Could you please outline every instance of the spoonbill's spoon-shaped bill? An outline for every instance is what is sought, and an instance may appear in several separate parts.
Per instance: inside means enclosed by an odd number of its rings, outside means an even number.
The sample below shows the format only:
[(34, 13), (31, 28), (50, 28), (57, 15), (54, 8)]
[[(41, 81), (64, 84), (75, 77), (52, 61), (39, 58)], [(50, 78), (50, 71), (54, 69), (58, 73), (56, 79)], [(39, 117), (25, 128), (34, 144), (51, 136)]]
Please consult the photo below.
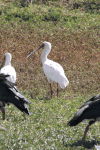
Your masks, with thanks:
[(35, 50), (26, 57), (27, 58), (28, 58), (34, 53), (39, 50), (39, 49), (44, 47), (44, 44), (42, 44), (39, 48)]

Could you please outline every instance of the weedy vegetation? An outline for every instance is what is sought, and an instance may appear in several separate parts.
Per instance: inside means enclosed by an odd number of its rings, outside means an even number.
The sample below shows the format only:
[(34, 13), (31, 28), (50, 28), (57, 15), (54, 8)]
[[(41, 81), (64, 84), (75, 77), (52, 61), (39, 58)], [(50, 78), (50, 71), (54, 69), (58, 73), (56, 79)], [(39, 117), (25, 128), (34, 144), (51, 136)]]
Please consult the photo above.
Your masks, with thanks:
[[(5, 127), (9, 131), (0, 131), (0, 149), (13, 150), (20, 149), (29, 150), (42, 149), (40, 150), (55, 149), (59, 150), (90, 149), (95, 149), (94, 146), (100, 144), (100, 123), (97, 122), (91, 126), (84, 143), (81, 140), (86, 126), (88, 122), (84, 122), (75, 127), (68, 127), (67, 124), (81, 105), (87, 100), (94, 95), (99, 94), (100, 90), (100, 0), (52, 0), (38, 1), (33, 0), (32, 5), (29, 1), (1, 0), (0, 3), (0, 63), (1, 63), (5, 52), (10, 52), (12, 55), (12, 64), (15, 68), (17, 73), (17, 85), (20, 90), (31, 102), (30, 108), (31, 116), (24, 115), (16, 108), (12, 105), (6, 106), (6, 120), (4, 121), (0, 120), (0, 124)], [(43, 41), (49, 41), (52, 45), (52, 50), (48, 57), (50, 59), (54, 60), (62, 65), (70, 82), (69, 86), (63, 90), (60, 89), (59, 98), (56, 97), (56, 84), (52, 83), (54, 92), (51, 100), (50, 95), (49, 85), (42, 69), (42, 64), (40, 59), (41, 51), (32, 55), (29, 59), (25, 59), (27, 55), (38, 47)]]

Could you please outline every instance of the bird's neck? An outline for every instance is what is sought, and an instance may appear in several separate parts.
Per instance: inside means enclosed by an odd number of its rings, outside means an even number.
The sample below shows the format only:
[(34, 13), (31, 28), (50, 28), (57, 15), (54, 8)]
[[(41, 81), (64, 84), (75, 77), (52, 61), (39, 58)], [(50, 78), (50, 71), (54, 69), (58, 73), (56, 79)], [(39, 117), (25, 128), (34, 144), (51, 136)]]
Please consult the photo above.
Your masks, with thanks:
[(42, 50), (41, 59), (43, 65), (47, 59), (47, 55), (44, 50), (43, 52)]
[(6, 59), (5, 64), (5, 66), (10, 65), (11, 65), (11, 60), (10, 59)]
[(49, 47), (44, 47), (43, 52), (42, 50), (41, 59), (43, 65), (48, 58), (47, 57), (51, 50)]

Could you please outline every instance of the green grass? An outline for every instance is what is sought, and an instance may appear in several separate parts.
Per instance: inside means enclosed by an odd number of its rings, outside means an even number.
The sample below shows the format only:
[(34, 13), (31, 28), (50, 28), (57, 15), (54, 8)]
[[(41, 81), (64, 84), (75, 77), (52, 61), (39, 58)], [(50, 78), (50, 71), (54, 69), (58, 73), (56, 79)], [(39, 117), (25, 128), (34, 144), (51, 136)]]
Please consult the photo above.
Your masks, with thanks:
[(94, 144), (100, 144), (99, 139), (100, 141), (100, 137), (99, 130), (100, 130), (99, 123), (96, 123), (90, 127), (90, 129), (86, 137), (86, 141), (84, 144), (81, 140), (82, 136), (83, 136), (84, 130), (88, 122), (87, 121), (79, 124), (79, 125), (75, 127), (71, 127), (71, 128), (67, 126), (68, 121), (69, 121), (82, 103), (87, 100), (85, 96), (78, 95), (74, 95), (72, 99), (71, 97), (71, 93), (68, 93), (67, 98), (66, 100), (63, 96), (57, 99), (58, 98), (54, 98), (51, 100), (40, 100), (30, 99), (32, 103), (30, 107), (31, 115), (32, 116), (25, 116), (20, 112), (13, 106), (10, 106), (12, 105), (6, 107), (6, 120), (2, 122), (2, 120), (0, 121), (2, 126), (3, 126), (9, 130), (7, 131), (0, 131), (1, 133), (0, 141), (1, 143), (0, 148), (3, 149), (30, 149), (28, 150), (35, 149), (64, 149), (80, 149), (80, 147), (84, 149), (94, 149)]
[[(14, 150), (19, 149), (32, 150), (37, 149), (41, 150), (56, 149), (58, 150), (93, 149), (95, 144), (100, 144), (100, 127), (98, 122), (91, 126), (86, 137), (86, 141), (84, 144), (81, 139), (84, 133), (85, 128), (88, 123), (88, 121), (81, 123), (75, 127), (71, 127), (67, 126), (68, 121), (72, 118), (74, 114), (82, 104), (95, 94), (99, 94), (100, 80), (100, 16), (100, 0), (87, 0), (55, 1), (57, 0), (50, 1), (48, 0), (44, 5), (41, 0), (38, 2), (33, 0), (33, 5), (29, 4), (25, 7), (22, 7), (20, 1), (2, 0), (0, 3), (0, 53), (1, 62), (5, 52), (10, 52), (12, 55), (12, 64), (15, 68), (17, 73), (17, 82), (18, 88), (31, 102), (30, 108), (31, 116), (23, 115), (18, 109), (11, 105), (6, 106), (6, 120), (4, 121), (0, 120), (1, 125), (8, 129), (8, 131), (4, 131), (0, 130), (0, 149)], [(48, 83), (43, 71), (40, 58), (41, 51), (35, 54), (26, 61), (26, 56), (40, 45), (44, 41), (49, 41), (52, 45), (52, 50), (48, 57), (50, 59), (54, 60), (62, 65), (70, 82), (69, 86), (63, 90), (60, 89), (59, 98), (56, 97), (56, 84), (52, 84), (54, 92), (52, 100), (50, 97), (50, 91)]]
[[(12, 25), (16, 22), (16, 25), (25, 23), (22, 21), (24, 21), (27, 23), (28, 27), (37, 26), (41, 25), (43, 22), (43, 27), (46, 22), (45, 29), (47, 24), (48, 24), (50, 28), (50, 24), (51, 25), (51, 29), (55, 25), (60, 27), (65, 28), (66, 25), (68, 29), (69, 28), (75, 30), (84, 30), (88, 28), (89, 27), (98, 25), (99, 20), (100, 22), (99, 16), (99, 8), (100, 3), (97, 1), (99, 3), (94, 4), (95, 8), (95, 10), (98, 10), (98, 11), (94, 11), (87, 14), (88, 10), (94, 10), (93, 8), (89, 9), (89, 2), (87, 2), (87, 4), (80, 6), (77, 10), (76, 8), (68, 9), (71, 8), (66, 5), (62, 5), (62, 7), (59, 7), (59, 5), (42, 5), (42, 8), (41, 5), (33, 4), (35, 5), (29, 5), (29, 7), (21, 7), (15, 6), (11, 3), (6, 3), (6, 6), (5, 3), (1, 3), (0, 12), (1, 20), (1, 24), (2, 26), (5, 25), (4, 23)], [(98, 5), (98, 9), (97, 9), (95, 5)], [(84, 8), (82, 11), (80, 7)], [(74, 5), (72, 1), (71, 5)], [(82, 7), (83, 6), (85, 7)]]

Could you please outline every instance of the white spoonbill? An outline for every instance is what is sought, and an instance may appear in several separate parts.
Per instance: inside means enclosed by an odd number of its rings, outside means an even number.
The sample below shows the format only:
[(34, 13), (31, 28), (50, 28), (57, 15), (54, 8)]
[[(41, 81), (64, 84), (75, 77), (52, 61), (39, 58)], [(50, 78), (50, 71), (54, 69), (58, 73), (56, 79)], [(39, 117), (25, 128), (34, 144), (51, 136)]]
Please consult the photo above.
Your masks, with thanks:
[(48, 82), (50, 83), (51, 97), (52, 99), (52, 93), (53, 93), (51, 85), (51, 82), (52, 80), (56, 82), (57, 84), (57, 98), (58, 96), (58, 91), (59, 93), (58, 87), (58, 83), (63, 90), (67, 85), (68, 87), (69, 82), (66, 76), (65, 75), (64, 70), (60, 64), (51, 60), (50, 61), (47, 57), (51, 50), (51, 43), (44, 41), (46, 42), (43, 42), (41, 46), (37, 49), (35, 50), (25, 58), (28, 58), (29, 57), (35, 52), (41, 48), (44, 48), (41, 55), (41, 60), (43, 65), (43, 69), (45, 74), (47, 77)]
[[(6, 53), (5, 52), (4, 57), (0, 70), (0, 74), (9, 75), (9, 76), (5, 78), (11, 82), (15, 83), (16, 81), (16, 72), (14, 68), (14, 67), (11, 66), (11, 59), (12, 57), (10, 53)], [(1, 100), (0, 102), (0, 106), (2, 114), (5, 115), (5, 108), (4, 110), (5, 105)], [(5, 66), (3, 67), (4, 62), (5, 62)]]
[[(4, 58), (3, 62), (6, 61), (5, 62), (5, 66), (1, 68), (0, 73), (2, 73), (6, 75), (10, 75), (11, 76), (7, 77), (7, 81), (8, 80), (14, 83), (16, 82), (16, 72), (14, 68), (14, 67), (11, 66), (11, 59), (12, 57), (10, 53), (6, 53), (4, 54)], [(2, 66), (3, 64), (2, 62)]]

